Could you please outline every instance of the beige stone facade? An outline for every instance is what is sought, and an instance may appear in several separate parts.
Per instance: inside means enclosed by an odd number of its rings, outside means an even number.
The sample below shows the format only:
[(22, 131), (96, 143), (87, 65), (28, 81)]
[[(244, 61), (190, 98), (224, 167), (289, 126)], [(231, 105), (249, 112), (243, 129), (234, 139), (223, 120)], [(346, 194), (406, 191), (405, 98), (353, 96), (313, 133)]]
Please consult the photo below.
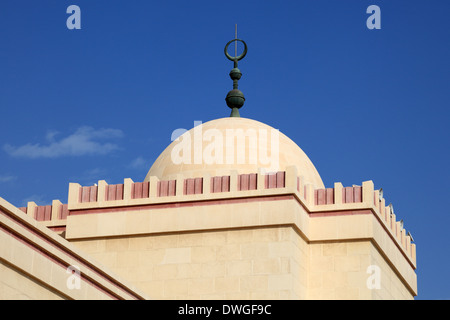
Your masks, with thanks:
[(0, 197), (0, 300), (9, 299), (57, 300), (64, 299), (145, 299), (146, 295), (127, 282), (120, 278), (106, 266), (94, 261), (84, 252), (68, 242), (52, 231), (7, 202)]
[[(55, 200), (51, 206), (41, 207), (31, 203), (21, 211), (2, 200), (2, 210), (12, 213), (35, 227), (62, 247), (89, 262), (79, 269), (88, 276), (92, 269), (109, 279), (115, 279), (115, 287), (127, 288), (126, 293), (116, 293), (115, 298), (184, 299), (412, 299), (417, 295), (416, 260), (416, 247), (370, 180), (358, 186), (344, 187), (338, 182), (331, 188), (326, 188), (307, 157), (289, 166), (290, 157), (284, 157), (279, 172), (269, 173), (258, 167), (253, 173), (250, 166), (231, 166), (227, 172), (222, 166), (218, 172), (205, 167), (203, 172), (188, 166), (186, 175), (170, 163), (158, 162), (156, 170), (151, 170), (144, 181), (135, 183), (130, 179), (124, 179), (124, 184), (110, 185), (100, 180), (97, 185), (85, 187), (75, 183), (70, 184), (67, 205)], [(13, 238), (7, 233), (1, 233), (0, 298), (28, 297), (66, 298), (70, 295), (65, 287), (67, 274), (53, 274), (53, 269), (60, 273), (66, 269), (53, 267), (42, 273), (30, 269), (24, 278), (22, 264), (29, 264), (38, 255), (29, 253), (18, 244), (12, 244)], [(91, 299), (104, 298), (100, 292), (72, 292), (72, 298)], [(281, 153), (297, 148), (294, 143), (287, 139)], [(42, 284), (24, 292), (18, 292), (30, 281)], [(72, 264), (72, 258), (67, 258), (66, 266)], [(151, 176), (151, 172), (159, 172), (158, 176)]]

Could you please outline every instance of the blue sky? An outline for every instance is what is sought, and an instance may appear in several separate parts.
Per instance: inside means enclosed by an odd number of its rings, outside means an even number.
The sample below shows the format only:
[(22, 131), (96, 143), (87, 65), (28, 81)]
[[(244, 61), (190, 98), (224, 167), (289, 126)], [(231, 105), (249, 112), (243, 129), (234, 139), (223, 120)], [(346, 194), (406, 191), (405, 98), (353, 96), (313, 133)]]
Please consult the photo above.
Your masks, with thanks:
[[(450, 2), (440, 0), (406, 1), (356, 0), (334, 1), (317, 0), (293, 1), (121, 1), (49, 0), (31, 1), (3, 0), (0, 9), (0, 196), (18, 207), (31, 200), (43, 206), (55, 198), (67, 203), (68, 182), (90, 185), (104, 179), (110, 184), (123, 183), (124, 178), (142, 181), (154, 160), (170, 142), (171, 133), (178, 128), (192, 128), (195, 121), (206, 121), (230, 115), (224, 99), (232, 84), (228, 74), (233, 65), (223, 54), (224, 45), (234, 37), (234, 25), (238, 23), (238, 36), (246, 41), (249, 48), (247, 56), (238, 64), (243, 76), (238, 85), (247, 99), (240, 116), (258, 120), (279, 129), (297, 143), (313, 161), (327, 188), (340, 181), (345, 187), (373, 179), (376, 189), (382, 187), (387, 203), (392, 202), (397, 216), (412, 233), (417, 246), (419, 299), (450, 299), (450, 291), (448, 230), (450, 223), (448, 198), (450, 194), (449, 153), (450, 31), (448, 19)], [(373, 4), (381, 8), (381, 30), (370, 30), (366, 27), (367, 7)], [(68, 30), (66, 8), (73, 3), (81, 8), (81, 30)]]

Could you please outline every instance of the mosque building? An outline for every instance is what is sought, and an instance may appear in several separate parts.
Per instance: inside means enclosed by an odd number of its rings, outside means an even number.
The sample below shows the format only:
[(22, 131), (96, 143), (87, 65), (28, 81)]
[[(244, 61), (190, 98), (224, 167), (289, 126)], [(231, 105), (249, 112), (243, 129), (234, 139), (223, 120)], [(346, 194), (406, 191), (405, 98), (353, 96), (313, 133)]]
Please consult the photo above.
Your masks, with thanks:
[[(382, 191), (374, 189), (373, 181), (363, 181), (349, 187), (337, 182), (326, 188), (313, 163), (297, 144), (278, 130), (258, 121), (240, 117), (239, 110), (246, 101), (237, 84), (242, 75), (237, 64), (247, 53), (245, 41), (234, 39), (225, 46), (225, 55), (235, 64), (230, 74), (234, 86), (225, 99), (231, 110), (231, 116), (203, 123), (182, 134), (163, 151), (152, 165), (143, 181), (135, 182), (126, 177), (121, 184), (109, 185), (104, 179), (92, 186), (82, 186), (76, 183), (69, 183), (67, 203), (55, 199), (51, 205), (39, 206), (30, 201), (26, 207), (17, 208), (0, 197), (0, 299), (274, 299), (413, 299), (417, 294), (416, 247), (390, 206), (386, 206)], [(241, 41), (245, 51), (239, 56), (230, 56), (226, 50), (232, 41)]]

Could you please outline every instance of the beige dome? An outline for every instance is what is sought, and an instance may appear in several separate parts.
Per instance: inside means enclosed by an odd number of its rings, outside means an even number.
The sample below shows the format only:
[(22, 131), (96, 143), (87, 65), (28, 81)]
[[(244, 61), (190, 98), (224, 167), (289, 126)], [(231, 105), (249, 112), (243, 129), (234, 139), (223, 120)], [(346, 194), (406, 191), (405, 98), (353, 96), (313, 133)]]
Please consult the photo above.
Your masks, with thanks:
[(261, 122), (245, 118), (228, 117), (214, 120), (201, 124), (184, 133), (170, 144), (158, 157), (148, 172), (145, 180), (148, 181), (150, 176), (155, 176), (162, 180), (175, 179), (178, 173), (187, 178), (201, 177), (206, 173), (215, 176), (229, 175), (231, 170), (236, 170), (239, 174), (248, 173), (257, 173), (259, 167), (267, 172), (283, 171), (290, 166), (297, 166), (298, 174), (304, 177), (306, 183), (310, 183), (319, 188), (325, 188), (322, 179), (311, 161), (298, 145), (281, 132)]

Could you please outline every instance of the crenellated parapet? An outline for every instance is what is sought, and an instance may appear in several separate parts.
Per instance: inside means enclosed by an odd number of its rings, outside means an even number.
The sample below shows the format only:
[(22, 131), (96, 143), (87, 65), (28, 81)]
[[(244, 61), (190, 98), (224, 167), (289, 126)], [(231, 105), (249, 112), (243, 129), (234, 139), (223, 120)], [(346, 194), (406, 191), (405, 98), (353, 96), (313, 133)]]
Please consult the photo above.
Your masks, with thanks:
[[(90, 187), (70, 182), (67, 205), (55, 199), (51, 205), (39, 206), (30, 201), (26, 208), (21, 208), (26, 214), (62, 236), (67, 240), (86, 244), (91, 241), (103, 243), (109, 239), (131, 239), (164, 238), (179, 234), (180, 240), (185, 235), (223, 233), (231, 234), (245, 232), (250, 235), (257, 230), (291, 229), (301, 241), (295, 243), (306, 243), (311, 250), (303, 251), (312, 267), (303, 276), (318, 276), (329, 271), (337, 273), (348, 267), (353, 277), (356, 270), (365, 276), (367, 267), (373, 265), (378, 266), (400, 281), (412, 296), (417, 295), (416, 262), (416, 247), (410, 236), (383, 197), (381, 191), (375, 189), (373, 181), (364, 181), (360, 185), (344, 186), (338, 182), (331, 188), (319, 188), (308, 181), (294, 166), (278, 172), (268, 173), (261, 168), (258, 172), (242, 174), (233, 169), (218, 176), (204, 175), (196, 177), (180, 174), (169, 180), (162, 180), (154, 176), (147, 177), (145, 181), (136, 182), (128, 178), (117, 184), (109, 184), (103, 179)], [(167, 253), (192, 250), (191, 255), (196, 254), (199, 248), (183, 248), (168, 249)], [(331, 248), (337, 249), (335, 258), (329, 257)], [(360, 248), (356, 252), (349, 248)], [(326, 272), (322, 264), (327, 264)], [(275, 254), (274, 250), (266, 254)], [(163, 267), (158, 264), (155, 268)]]
[(310, 197), (306, 196), (308, 206), (311, 214), (318, 213), (325, 213), (327, 212), (360, 210), (366, 208), (370, 208), (388, 233), (409, 259), (415, 266), (416, 260), (416, 246), (412, 241), (411, 237), (403, 227), (402, 221), (397, 221), (396, 216), (390, 207), (385, 205), (385, 200), (381, 195), (380, 190), (374, 190), (374, 185), (372, 181), (364, 181), (361, 186), (343, 187), (342, 183), (335, 183), (334, 188), (318, 189), (312, 189), (310, 185), (305, 187), (304, 194), (310, 194)]
[(161, 204), (172, 205), (214, 200), (245, 199), (261, 197), (271, 197), (281, 195), (292, 195), (306, 210), (311, 217), (320, 216), (331, 216), (337, 213), (344, 214), (352, 214), (360, 212), (372, 212), (392, 240), (414, 267), (416, 262), (416, 248), (411, 238), (403, 227), (401, 221), (397, 221), (396, 216), (385, 203), (385, 199), (381, 197), (379, 190), (375, 190), (373, 181), (366, 181), (358, 186), (345, 187), (340, 183), (335, 183), (333, 188), (316, 188), (311, 184), (305, 183), (303, 177), (298, 174), (295, 167), (288, 167), (285, 171), (266, 173), (261, 170), (257, 173), (241, 174), (231, 169), (229, 175), (217, 176), (211, 176), (206, 174), (202, 177), (188, 178), (178, 175), (176, 179), (168, 180), (160, 180), (152, 175), (147, 181), (135, 182), (127, 177), (122, 184), (109, 184), (103, 180), (92, 186), (82, 186), (76, 183), (70, 183), (69, 187), (68, 204), (63, 204), (57, 200), (53, 201), (52, 205), (38, 206), (33, 202), (29, 202), (27, 207), (20, 209), (55, 231), (61, 231), (65, 229), (67, 215), (97, 212), (105, 212), (109, 209), (114, 210), (136, 208)]
[[(76, 183), (70, 183), (69, 188), (68, 207), (70, 211), (101, 207), (113, 207), (182, 201), (181, 202), (236, 197), (256, 196), (261, 194), (272, 194), (274, 189), (280, 189), (279, 193), (286, 188), (286, 171), (266, 174), (262, 173), (239, 174), (235, 171), (231, 171), (229, 175), (212, 177), (208, 175), (195, 178), (185, 178), (181, 175), (172, 180), (160, 180), (156, 177), (150, 177), (149, 181), (135, 182), (127, 177), (122, 184), (109, 185), (106, 181), (100, 180), (95, 186), (82, 186)], [(291, 188), (296, 186), (292, 183)]]
[(66, 226), (66, 220), (69, 213), (68, 204), (64, 204), (57, 200), (53, 200), (51, 205), (46, 205), (40, 206), (33, 202), (32, 201), (28, 202), (26, 207), (18, 208), (29, 216), (42, 223), (50, 229), (58, 233), (64, 231)]

